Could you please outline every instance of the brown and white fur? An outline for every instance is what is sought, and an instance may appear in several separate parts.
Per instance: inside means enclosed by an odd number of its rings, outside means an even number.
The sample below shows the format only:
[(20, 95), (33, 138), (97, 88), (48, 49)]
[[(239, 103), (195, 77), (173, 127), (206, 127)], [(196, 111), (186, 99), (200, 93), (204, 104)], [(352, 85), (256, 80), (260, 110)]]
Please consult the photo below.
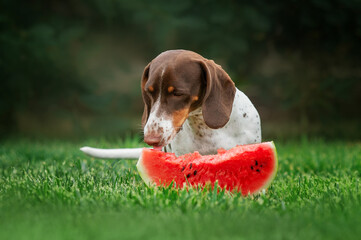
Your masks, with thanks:
[[(229, 149), (237, 145), (261, 142), (261, 129), (259, 113), (245, 94), (236, 88), (233, 82), (225, 71), (211, 60), (206, 59), (194, 52), (183, 50), (171, 50), (162, 53), (149, 63), (144, 70), (141, 82), (141, 87), (144, 104), (144, 110), (142, 120), (142, 125), (144, 129), (144, 142), (156, 148), (161, 148), (167, 152), (174, 152), (177, 156), (196, 151), (202, 154), (215, 154), (219, 148)], [(83, 146), (82, 151), (91, 156), (103, 158), (139, 158), (142, 148), (128, 149), (97, 149)]]

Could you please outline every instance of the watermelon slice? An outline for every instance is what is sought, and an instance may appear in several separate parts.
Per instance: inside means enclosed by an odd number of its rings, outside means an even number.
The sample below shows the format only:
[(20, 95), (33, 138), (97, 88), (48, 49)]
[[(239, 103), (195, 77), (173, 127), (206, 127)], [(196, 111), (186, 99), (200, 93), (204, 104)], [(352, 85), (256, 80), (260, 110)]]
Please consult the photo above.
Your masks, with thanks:
[(220, 188), (232, 191), (240, 191), (244, 195), (253, 194), (267, 188), (276, 175), (278, 163), (276, 149), (273, 142), (265, 142), (259, 144), (241, 145), (228, 150), (218, 150), (218, 155), (201, 155), (197, 152), (176, 157), (174, 153), (167, 153), (152, 149), (143, 149), (142, 153), (137, 164), (137, 168), (142, 178), (148, 185), (153, 184), (160, 186), (167, 186), (174, 181), (175, 185), (180, 187), (187, 186), (204, 186), (208, 183), (213, 187), (217, 180)]

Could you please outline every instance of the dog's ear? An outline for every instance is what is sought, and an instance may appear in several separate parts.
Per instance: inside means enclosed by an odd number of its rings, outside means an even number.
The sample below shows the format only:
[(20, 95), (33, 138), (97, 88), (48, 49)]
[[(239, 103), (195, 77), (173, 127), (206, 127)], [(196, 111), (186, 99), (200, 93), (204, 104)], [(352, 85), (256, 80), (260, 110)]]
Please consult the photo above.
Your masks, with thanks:
[(202, 109), (202, 114), (205, 122), (208, 127), (215, 129), (223, 127), (229, 120), (232, 110), (233, 103), (236, 90), (234, 83), (225, 71), (223, 70), (221, 66), (217, 65), (214, 61), (205, 59), (200, 61), (201, 66), (205, 80), (206, 88), (205, 93), (203, 98)]
[(148, 80), (149, 74), (150, 64), (152, 63), (149, 63), (144, 69), (141, 81), (141, 88), (142, 96), (144, 104), (144, 109), (142, 117), (142, 127), (144, 128), (145, 125), (148, 119), (150, 110), (151, 108), (151, 101), (149, 97), (145, 92), (145, 85)]

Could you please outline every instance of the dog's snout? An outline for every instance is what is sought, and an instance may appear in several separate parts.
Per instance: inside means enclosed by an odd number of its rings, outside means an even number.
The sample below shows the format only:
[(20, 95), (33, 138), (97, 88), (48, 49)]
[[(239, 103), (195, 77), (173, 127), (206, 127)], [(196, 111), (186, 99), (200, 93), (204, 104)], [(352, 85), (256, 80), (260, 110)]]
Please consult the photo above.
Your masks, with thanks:
[(151, 135), (146, 135), (144, 138), (144, 142), (151, 146), (159, 146), (162, 139), (161, 135), (155, 134), (149, 134)]

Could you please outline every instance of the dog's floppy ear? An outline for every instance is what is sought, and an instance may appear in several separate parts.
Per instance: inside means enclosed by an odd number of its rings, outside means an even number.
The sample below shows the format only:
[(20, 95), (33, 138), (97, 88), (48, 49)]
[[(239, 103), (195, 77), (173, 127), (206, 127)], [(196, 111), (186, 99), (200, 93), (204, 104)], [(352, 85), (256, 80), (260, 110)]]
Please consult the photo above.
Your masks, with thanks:
[(233, 82), (226, 72), (222, 68), (222, 67), (214, 63), (214, 61), (205, 59), (200, 61), (201, 68), (202, 68), (205, 79), (206, 88), (205, 93), (203, 98), (202, 109), (202, 114), (205, 122), (208, 127), (215, 129), (223, 127), (229, 120), (232, 110), (233, 103), (236, 90), (235, 86)]
[(142, 127), (144, 128), (145, 125), (148, 119), (151, 106), (151, 101), (150, 99), (145, 92), (145, 85), (148, 80), (149, 74), (150, 64), (152, 63), (149, 63), (145, 68), (142, 76), (141, 83), (141, 88), (142, 96), (144, 104), (144, 109), (142, 117)]

